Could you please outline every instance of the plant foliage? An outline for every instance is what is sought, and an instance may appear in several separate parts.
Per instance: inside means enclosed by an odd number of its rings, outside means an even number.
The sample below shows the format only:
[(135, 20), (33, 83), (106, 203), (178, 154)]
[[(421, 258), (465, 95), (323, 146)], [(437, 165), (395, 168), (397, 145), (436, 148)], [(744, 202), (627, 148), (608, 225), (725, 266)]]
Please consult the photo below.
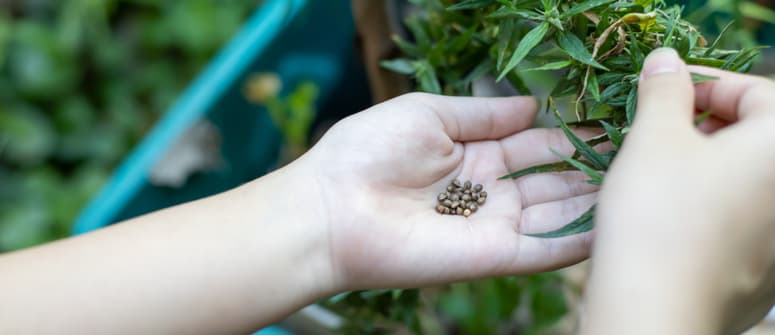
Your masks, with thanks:
[[(394, 39), (406, 57), (385, 61), (385, 67), (414, 77), (419, 90), (432, 93), (454, 95), (471, 95), (474, 80), (493, 76), (498, 81), (505, 80), (524, 94), (530, 94), (524, 77), (533, 72), (545, 72), (560, 78), (549, 97), (548, 107), (556, 113), (559, 125), (577, 151), (571, 158), (556, 154), (562, 162), (538, 166), (510, 173), (502, 178), (517, 178), (527, 174), (563, 171), (577, 169), (588, 175), (590, 183), (599, 185), (603, 182), (604, 173), (614, 158), (632, 123), (636, 111), (638, 78), (646, 55), (658, 47), (672, 47), (689, 64), (702, 65), (740, 72), (749, 71), (761, 47), (753, 46), (736, 50), (720, 49), (720, 38), (709, 42), (695, 26), (682, 18), (682, 7), (668, 4), (663, 0), (586, 0), (570, 1), (548, 0), (415, 0), (415, 4), (421, 8), (420, 14), (409, 19), (408, 24), (413, 40)], [(571, 106), (575, 119), (572, 123), (581, 126), (604, 127), (604, 135), (586, 141), (575, 136), (555, 108), (553, 101), (562, 98), (572, 101)], [(594, 222), (594, 207), (579, 218), (557, 231), (535, 235), (543, 237), (559, 237), (591, 230)], [(594, 145), (609, 141), (614, 145), (608, 152), (600, 152)], [(693, 73), (692, 79), (697, 83), (715, 79)]]

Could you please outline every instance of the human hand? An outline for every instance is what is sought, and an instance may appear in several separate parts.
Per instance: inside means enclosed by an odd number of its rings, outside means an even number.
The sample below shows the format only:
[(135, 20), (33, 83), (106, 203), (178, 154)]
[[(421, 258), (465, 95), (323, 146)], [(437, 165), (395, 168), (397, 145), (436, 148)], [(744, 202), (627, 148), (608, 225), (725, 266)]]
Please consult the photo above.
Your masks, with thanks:
[[(775, 152), (770, 146), (775, 142), (775, 84), (767, 79), (692, 66), (691, 71), (721, 77), (717, 80), (692, 87), (688, 69), (672, 50), (662, 49), (648, 57), (639, 86), (638, 112), (634, 125), (615, 161), (608, 172), (600, 193), (593, 258), (595, 262), (588, 292), (589, 308), (585, 330), (591, 334), (618, 334), (626, 327), (628, 334), (702, 334), (739, 332), (764, 316), (771, 306), (775, 295), (775, 209)], [(691, 124), (695, 109), (713, 111), (714, 120), (700, 131)]]
[[(475, 98), (445, 97), (426, 94), (410, 94), (392, 100), (350, 117), (337, 124), (300, 161), (316, 179), (315, 198), (319, 198), (326, 217), (328, 245), (337, 289), (412, 287), (491, 276), (531, 273), (559, 268), (587, 258), (590, 241), (590, 234), (554, 239), (533, 238), (523, 234), (550, 231), (565, 225), (587, 210), (594, 203), (596, 187), (586, 183), (586, 177), (579, 172), (533, 175), (514, 180), (496, 180), (507, 172), (557, 160), (547, 146), (569, 155), (574, 150), (559, 129), (527, 129), (533, 122), (536, 108), (534, 99), (529, 97), (501, 98)], [(435, 211), (436, 198), (454, 178), (482, 184), (489, 195), (486, 204), (469, 217), (441, 215)], [(581, 132), (581, 137), (594, 135)]]

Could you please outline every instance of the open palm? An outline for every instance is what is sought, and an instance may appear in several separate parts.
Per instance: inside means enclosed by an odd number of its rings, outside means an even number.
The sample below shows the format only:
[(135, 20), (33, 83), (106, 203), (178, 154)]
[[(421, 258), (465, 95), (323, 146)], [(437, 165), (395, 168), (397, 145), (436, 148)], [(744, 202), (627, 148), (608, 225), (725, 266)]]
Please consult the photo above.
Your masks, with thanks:
[[(502, 275), (538, 272), (573, 264), (589, 256), (590, 233), (555, 239), (541, 239), (524, 235), (556, 229), (576, 218), (594, 203), (596, 188), (586, 183), (582, 173), (570, 172), (527, 176), (516, 180), (496, 180), (510, 171), (558, 160), (547, 148), (570, 154), (572, 147), (558, 129), (528, 129), (533, 121), (536, 107), (533, 98), (467, 98), (410, 94), (376, 106), (339, 122), (304, 159), (313, 160), (328, 222), (330, 252), (337, 279), (349, 288), (414, 287), (444, 282)], [(455, 178), (482, 184), (489, 195), (486, 203), (470, 217), (441, 215), (435, 211), (436, 197)]]

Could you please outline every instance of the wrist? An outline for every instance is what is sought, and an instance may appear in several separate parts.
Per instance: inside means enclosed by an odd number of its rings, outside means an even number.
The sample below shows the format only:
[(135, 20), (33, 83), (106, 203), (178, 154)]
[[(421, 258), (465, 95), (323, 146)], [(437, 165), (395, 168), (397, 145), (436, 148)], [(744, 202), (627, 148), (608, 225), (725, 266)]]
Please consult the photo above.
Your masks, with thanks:
[[(243, 186), (253, 207), (248, 207), (252, 233), (258, 235), (260, 243), (270, 243), (274, 246), (269, 248), (265, 245), (256, 245), (254, 250), (256, 258), (282, 258), (287, 267), (285, 271), (291, 275), (288, 286), (298, 293), (307, 305), (319, 299), (339, 292), (330, 256), (328, 236), (328, 217), (318, 194), (318, 189), (314, 176), (301, 161), (297, 161)], [(269, 254), (266, 250), (275, 250)], [(267, 234), (272, 236), (267, 240)]]

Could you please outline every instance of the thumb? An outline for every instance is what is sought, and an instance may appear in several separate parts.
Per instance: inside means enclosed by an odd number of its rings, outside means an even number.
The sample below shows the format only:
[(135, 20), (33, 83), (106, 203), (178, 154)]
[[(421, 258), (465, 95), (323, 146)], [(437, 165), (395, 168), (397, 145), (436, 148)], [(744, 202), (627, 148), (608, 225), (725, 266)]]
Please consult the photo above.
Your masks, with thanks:
[(638, 104), (633, 129), (644, 128), (643, 134), (658, 135), (665, 132), (683, 131), (693, 129), (692, 118), (694, 111), (694, 90), (689, 72), (686, 65), (680, 58), (675, 50), (670, 48), (660, 48), (655, 50), (647, 57), (642, 70), (638, 90)]

